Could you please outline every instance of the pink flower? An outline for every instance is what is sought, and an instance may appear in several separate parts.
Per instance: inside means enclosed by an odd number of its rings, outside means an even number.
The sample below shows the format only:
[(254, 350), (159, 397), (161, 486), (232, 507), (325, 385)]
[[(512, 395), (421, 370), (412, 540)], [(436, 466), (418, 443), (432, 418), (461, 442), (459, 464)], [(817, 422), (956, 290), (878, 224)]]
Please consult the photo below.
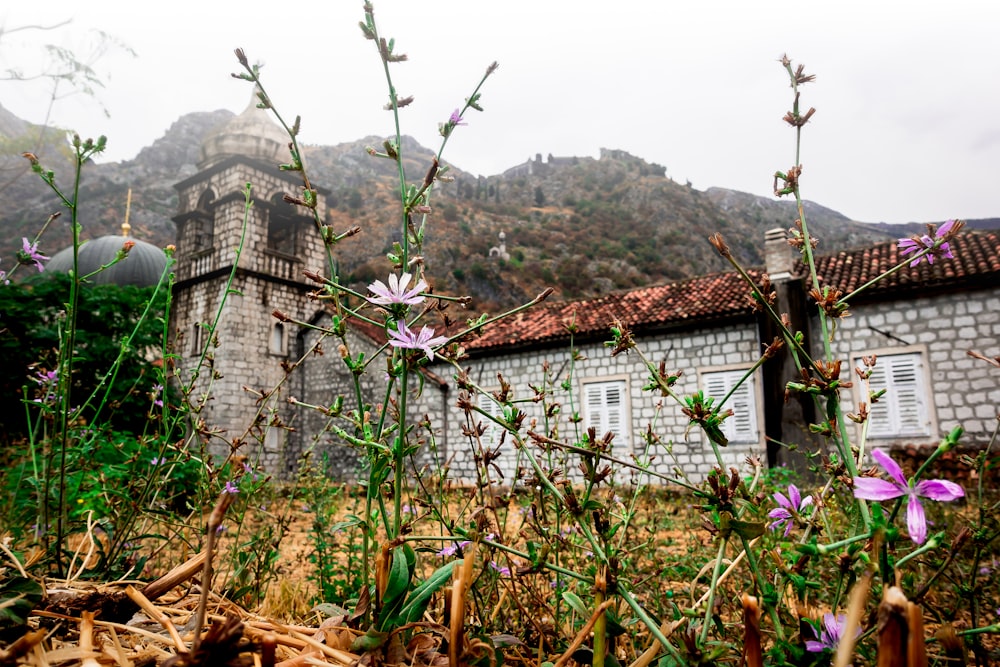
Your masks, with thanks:
[(774, 494), (773, 498), (779, 507), (770, 511), (768, 516), (776, 520), (768, 526), (773, 531), (784, 525), (784, 536), (787, 537), (797, 516), (801, 514), (805, 508), (813, 504), (812, 495), (802, 499), (798, 489), (793, 483), (788, 486), (788, 497), (779, 492)]
[(375, 296), (374, 298), (369, 297), (367, 301), (379, 305), (390, 305), (394, 304), (413, 305), (423, 302), (425, 298), (420, 293), (428, 288), (427, 283), (421, 278), (410, 291), (406, 289), (413, 276), (409, 273), (404, 272), (399, 278), (394, 274), (390, 274), (388, 278), (388, 286), (378, 279), (367, 287)]
[(932, 237), (926, 234), (918, 237), (899, 239), (898, 244), (901, 257), (928, 249), (930, 252), (915, 259), (910, 263), (911, 268), (917, 265), (923, 260), (927, 260), (928, 264), (933, 264), (935, 257), (948, 259), (953, 258), (948, 241), (941, 242), (948, 234), (956, 224), (956, 220), (948, 220), (939, 227)]
[(492, 560), (491, 559), (490, 564), (491, 568), (498, 572), (501, 576), (511, 576), (511, 571), (509, 567), (499, 565), (496, 561)]
[(439, 556), (453, 556), (461, 549), (463, 549), (472, 543), (468, 540), (453, 543), (453, 544), (442, 549), (435, 554)]
[[(807, 651), (817, 653), (827, 650), (836, 650), (846, 625), (846, 615), (835, 615), (831, 613), (825, 613), (823, 619), (822, 624), (819, 630), (813, 629), (817, 636), (817, 640), (806, 640), (805, 645)], [(861, 629), (857, 628), (857, 634), (861, 635)]]
[(899, 465), (886, 453), (879, 449), (874, 449), (871, 454), (876, 463), (891, 477), (890, 481), (869, 477), (854, 477), (854, 494), (857, 498), (874, 501), (883, 501), (908, 496), (907, 515), (907, 524), (911, 539), (916, 544), (923, 544), (927, 535), (927, 521), (920, 498), (925, 498), (937, 501), (950, 501), (964, 496), (964, 490), (957, 484), (944, 480), (924, 480), (914, 484), (906, 480)]
[(50, 258), (42, 254), (37, 249), (37, 243), (31, 244), (27, 238), (22, 237), (22, 251), (19, 255), (19, 259), (21, 263), (26, 264), (33, 263), (40, 272), (44, 271), (44, 266), (41, 262)]
[(389, 344), (397, 348), (422, 350), (432, 362), (434, 358), (433, 346), (439, 346), (447, 342), (448, 338), (444, 336), (434, 337), (434, 330), (425, 326), (422, 327), (419, 333), (412, 332), (403, 320), (399, 320), (396, 330), (388, 330), (389, 338)]
[(453, 130), (458, 126), (463, 126), (468, 124), (462, 120), (460, 109), (456, 108), (449, 117), (448, 122), (438, 124), (439, 132), (443, 137), (449, 137)]

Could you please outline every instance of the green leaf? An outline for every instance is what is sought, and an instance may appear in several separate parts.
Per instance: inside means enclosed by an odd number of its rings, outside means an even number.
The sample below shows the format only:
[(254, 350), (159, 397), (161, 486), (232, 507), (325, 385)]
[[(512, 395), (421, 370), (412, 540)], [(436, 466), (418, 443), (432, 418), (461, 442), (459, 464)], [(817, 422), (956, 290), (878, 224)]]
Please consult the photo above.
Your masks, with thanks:
[(383, 605), (389, 605), (405, 594), (410, 582), (411, 570), (408, 564), (407, 559), (402, 547), (398, 547), (392, 551), (392, 561), (390, 567), (389, 579), (382, 599)]
[(41, 602), (43, 595), (42, 587), (37, 582), (28, 578), (16, 576), (5, 580), (0, 585), (0, 628), (6, 628), (24, 625), (31, 611)]
[(572, 592), (567, 591), (562, 593), (562, 598), (572, 609), (584, 619), (589, 618), (590, 614), (581, 598)]
[(353, 641), (350, 647), (350, 651), (354, 653), (364, 653), (376, 650), (385, 644), (389, 634), (370, 628), (365, 634), (358, 637)]
[(422, 616), (428, 605), (433, 594), (451, 580), (454, 567), (462, 561), (455, 560), (439, 568), (411, 592), (404, 607), (399, 614), (404, 624), (418, 621)]

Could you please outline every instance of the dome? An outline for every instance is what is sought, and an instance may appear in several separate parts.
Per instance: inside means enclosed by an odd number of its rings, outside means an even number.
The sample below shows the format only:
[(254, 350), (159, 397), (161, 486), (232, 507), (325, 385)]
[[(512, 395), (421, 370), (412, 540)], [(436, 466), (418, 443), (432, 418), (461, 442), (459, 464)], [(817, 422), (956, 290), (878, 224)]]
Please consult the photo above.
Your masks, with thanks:
[(202, 144), (200, 154), (199, 169), (205, 169), (231, 156), (245, 156), (259, 159), (271, 163), (280, 162), (286, 160), (289, 138), (285, 133), (270, 117), (267, 111), (257, 107), (258, 99), (255, 94), (245, 110), (226, 124), (217, 132), (206, 138)]
[[(167, 264), (167, 257), (163, 250), (149, 243), (117, 235), (108, 235), (82, 243), (80, 247), (78, 259), (80, 275), (86, 275), (113, 261), (116, 255), (126, 241), (131, 241), (135, 244), (124, 259), (107, 269), (98, 273), (89, 279), (93, 284), (113, 284), (121, 286), (130, 285), (145, 287), (156, 286)], [(58, 252), (46, 263), (46, 270), (67, 273), (73, 268), (73, 248), (69, 247)]]

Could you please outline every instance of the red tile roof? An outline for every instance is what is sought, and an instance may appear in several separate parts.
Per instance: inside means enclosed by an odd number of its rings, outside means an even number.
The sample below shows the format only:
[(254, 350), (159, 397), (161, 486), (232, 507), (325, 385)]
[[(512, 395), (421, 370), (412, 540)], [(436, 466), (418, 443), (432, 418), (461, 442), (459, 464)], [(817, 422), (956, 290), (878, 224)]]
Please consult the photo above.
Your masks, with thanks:
[[(876, 284), (869, 293), (873, 297), (908, 289), (924, 290), (973, 282), (984, 287), (996, 283), (1000, 275), (1000, 232), (960, 232), (950, 243), (953, 259), (936, 259), (932, 265), (924, 261), (915, 267), (907, 266)], [(871, 247), (842, 251), (817, 258), (816, 265), (821, 284), (835, 286), (847, 294), (890, 268), (900, 261), (897, 242), (891, 241)]]
[[(560, 341), (568, 338), (567, 323), (576, 323), (576, 337), (608, 336), (609, 324), (617, 317), (635, 332), (709, 324), (714, 322), (750, 317), (747, 287), (734, 271), (709, 275), (658, 286), (604, 295), (595, 298), (568, 302), (546, 302), (487, 327), (481, 337), (467, 340), (464, 346), (472, 353)], [(954, 259), (938, 260), (932, 265), (922, 262), (916, 268), (907, 266), (877, 284), (867, 295), (884, 297), (902, 291), (961, 285), (973, 283), (984, 286), (1000, 284), (1000, 235), (996, 232), (966, 232), (958, 235), (950, 244)], [(895, 265), (899, 260), (897, 242), (891, 241), (870, 247), (844, 251), (815, 258), (821, 284), (836, 286), (846, 294)], [(764, 271), (753, 269), (747, 272), (757, 281)]]
[[(585, 300), (543, 303), (487, 327), (481, 336), (464, 343), (468, 350), (482, 350), (562, 340), (569, 336), (568, 325), (575, 325), (575, 337), (606, 336), (611, 322), (618, 319), (636, 332), (750, 316), (750, 311), (746, 298), (748, 291), (738, 274), (731, 272), (698, 277), (658, 286), (608, 294)], [(761, 272), (755, 269), (751, 274), (757, 280)]]
[[(568, 326), (574, 323), (576, 339), (610, 338), (609, 325), (618, 318), (636, 334), (750, 319), (752, 313), (748, 303), (748, 288), (736, 272), (727, 272), (708, 275), (657, 286), (607, 294), (594, 298), (572, 301), (547, 301), (484, 328), (481, 336), (467, 338), (463, 344), (471, 354), (487, 354), (491, 351), (562, 342), (569, 338)], [(974, 285), (984, 287), (1000, 284), (1000, 232), (964, 232), (950, 242), (954, 259), (936, 260), (932, 266), (923, 261), (916, 267), (906, 266), (864, 293), (869, 297), (884, 299), (899, 295), (913, 296), (930, 290)], [(821, 284), (835, 286), (846, 294), (895, 265), (899, 260), (897, 242), (891, 241), (873, 246), (817, 256), (815, 261)], [(354, 322), (370, 338), (380, 343), (386, 340), (382, 328)], [(762, 269), (749, 269), (750, 277), (759, 281)], [(805, 275), (800, 261), (797, 272)]]

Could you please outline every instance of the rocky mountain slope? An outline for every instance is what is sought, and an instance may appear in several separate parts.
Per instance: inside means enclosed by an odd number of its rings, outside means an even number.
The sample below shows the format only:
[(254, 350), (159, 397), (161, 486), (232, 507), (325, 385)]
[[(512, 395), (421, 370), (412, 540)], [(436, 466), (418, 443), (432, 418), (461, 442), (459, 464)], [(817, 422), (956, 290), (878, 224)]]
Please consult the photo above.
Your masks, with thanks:
[[(794, 203), (717, 188), (701, 191), (673, 181), (664, 168), (618, 150), (602, 150), (600, 157), (537, 157), (496, 176), (477, 177), (452, 167), (448, 175), (455, 179), (434, 190), (425, 247), (426, 266), (438, 291), (473, 295), (481, 310), (516, 304), (552, 285), (562, 297), (577, 297), (682, 278), (726, 267), (705, 239), (710, 232), (721, 231), (742, 263), (761, 265), (764, 232), (771, 227), (790, 227), (796, 217)], [(86, 239), (117, 232), (123, 219), (127, 189), (133, 190), (130, 220), (133, 236), (162, 246), (174, 241), (176, 200), (173, 184), (195, 173), (200, 142), (232, 117), (229, 111), (186, 114), (132, 161), (87, 165), (82, 179), (80, 218)], [(368, 156), (365, 145), (381, 145), (381, 138), (371, 137), (337, 146), (308, 146), (304, 157), (314, 183), (329, 189), (330, 221), (338, 229), (360, 224), (364, 232), (342, 246), (338, 258), (341, 274), (359, 288), (390, 270), (384, 254), (400, 236), (397, 197), (399, 187), (394, 162)], [(0, 258), (13, 257), (22, 236), (32, 236), (60, 203), (33, 174), (18, 174), (15, 167), (0, 186), (0, 219), (8, 233), (0, 242)], [(41, 143), (28, 141), (40, 129), (0, 113), (4, 153), (17, 156), (29, 144), (57, 174), (57, 182), (69, 186), (73, 179), (63, 135), (50, 130)], [(854, 246), (898, 235), (850, 220), (836, 212), (811, 203), (806, 207), (811, 227), (828, 248)], [(420, 182), (433, 154), (408, 137), (401, 146), (409, 181)], [(41, 248), (52, 252), (70, 243), (68, 223), (57, 220), (46, 233)], [(23, 171), (22, 157), (5, 158)]]

